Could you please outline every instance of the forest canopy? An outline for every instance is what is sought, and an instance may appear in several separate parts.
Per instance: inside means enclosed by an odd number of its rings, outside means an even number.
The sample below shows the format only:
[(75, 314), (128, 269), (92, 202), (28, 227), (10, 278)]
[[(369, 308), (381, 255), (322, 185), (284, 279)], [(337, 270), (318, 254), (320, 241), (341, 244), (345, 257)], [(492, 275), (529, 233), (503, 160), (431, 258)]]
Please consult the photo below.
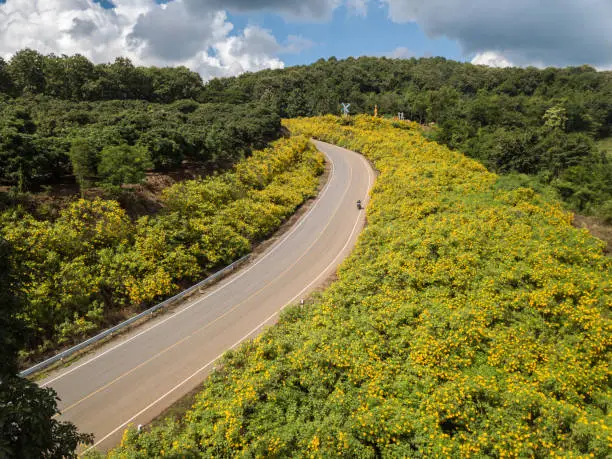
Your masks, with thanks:
[(141, 169), (171, 170), (179, 168), (185, 160), (218, 168), (226, 168), (248, 155), (253, 148), (261, 148), (279, 136), (280, 120), (278, 115), (260, 104), (253, 103), (236, 106), (227, 104), (202, 104), (192, 101), (180, 101), (170, 104), (155, 104), (143, 101), (74, 102), (39, 96), (35, 98), (6, 99), (0, 102), (0, 184), (13, 186), (23, 191), (58, 182), (74, 176), (82, 187), (108, 181), (115, 184), (134, 183), (133, 174), (124, 174), (125, 179), (110, 178), (102, 169), (110, 148), (130, 148), (131, 153), (141, 155)]
[(198, 74), (184, 67), (168, 68), (146, 67), (137, 67), (127, 58), (118, 58), (112, 63), (95, 65), (82, 55), (67, 56), (43, 55), (35, 50), (25, 49), (14, 54), (8, 63), (0, 57), (0, 91), (12, 97), (40, 95), (44, 95), (56, 98), (77, 101), (122, 100), (134, 99), (163, 103), (172, 102), (183, 99), (196, 99), (202, 89), (202, 79)]
[[(47, 126), (38, 106), (43, 105), (45, 114), (70, 107), (69, 122), (97, 133), (96, 152), (108, 143), (140, 143), (149, 148), (149, 154), (156, 168), (175, 168), (184, 158), (203, 157), (217, 161), (235, 158), (234, 150), (245, 151), (245, 145), (279, 134), (256, 120), (339, 113), (341, 102), (351, 102), (351, 113), (373, 113), (376, 106), (382, 115), (397, 116), (400, 112), (407, 119), (434, 126), (429, 137), (478, 160), (495, 173), (528, 175), (534, 188), (548, 187), (578, 213), (600, 216), (612, 223), (612, 159), (596, 142), (612, 136), (612, 72), (599, 72), (588, 66), (564, 68), (491, 68), (439, 58), (397, 59), (367, 57), (320, 60), (311, 65), (249, 73), (237, 77), (214, 79), (204, 84), (199, 76), (185, 68), (136, 67), (124, 57), (107, 64), (93, 64), (82, 56), (46, 56), (26, 48), (7, 61), (0, 60), (0, 96), (9, 100), (2, 109), (0, 153), (1, 180), (23, 190), (36, 183), (45, 183), (71, 171), (67, 155), (73, 137), (83, 132), (56, 132)], [(101, 112), (112, 111), (110, 120), (92, 116), (101, 100), (130, 105), (136, 100), (162, 104), (177, 103), (187, 119), (198, 103), (205, 104), (205, 119), (178, 121), (189, 125), (177, 127), (175, 116), (163, 119), (161, 105), (130, 107), (134, 114), (119, 113), (107, 105), (99, 105)], [(207, 124), (205, 134), (192, 126), (200, 122)], [(242, 128), (242, 119), (253, 127)], [(82, 183), (89, 184), (92, 180), (77, 178)]]

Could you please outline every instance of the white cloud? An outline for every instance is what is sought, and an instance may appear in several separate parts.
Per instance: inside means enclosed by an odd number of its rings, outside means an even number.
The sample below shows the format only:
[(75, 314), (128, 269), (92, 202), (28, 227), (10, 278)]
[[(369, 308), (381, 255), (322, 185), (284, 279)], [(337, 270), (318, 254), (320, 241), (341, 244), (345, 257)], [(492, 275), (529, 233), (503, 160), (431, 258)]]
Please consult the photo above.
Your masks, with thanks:
[(284, 68), (284, 63), (277, 58), (271, 57), (276, 54), (282, 49), (274, 37), (269, 31), (254, 26), (250, 26), (244, 29), (243, 35), (229, 37), (225, 40), (216, 44), (217, 54), (220, 65), (226, 70), (227, 74), (237, 74), (249, 71), (255, 71), (267, 68)]
[(387, 6), (389, 18), (398, 23), (415, 22), (430, 37), (445, 36), (458, 42), (465, 55), (482, 54), (496, 50), (502, 50), (505, 59), (517, 65), (580, 65), (586, 63), (601, 67), (612, 66), (612, 0), (443, 0), (377, 0)]
[(292, 36), (288, 37), (286, 46), (281, 46), (270, 32), (256, 27), (248, 27), (241, 32), (235, 32), (224, 11), (217, 9), (192, 11), (185, 0), (176, 0), (164, 5), (159, 5), (153, 0), (113, 0), (115, 8), (106, 9), (91, 0), (9, 0), (0, 5), (0, 56), (8, 58), (18, 50), (28, 47), (43, 53), (68, 54), (81, 54), (96, 62), (109, 62), (120, 56), (128, 57), (137, 65), (184, 65), (201, 73), (204, 79), (269, 68), (281, 68), (285, 64), (276, 56), (280, 53), (298, 52), (312, 45), (306, 38)]
[(205, 51), (216, 43), (224, 40), (233, 29), (233, 25), (228, 22), (226, 13), (222, 11), (213, 11), (203, 12), (197, 15), (193, 15), (185, 8), (185, 4), (181, 1), (175, 1), (162, 7), (155, 7), (139, 15), (127, 38), (130, 46), (139, 49), (145, 59), (155, 62), (172, 64), (190, 58), (201, 51)]
[(367, 15), (369, 0), (347, 0), (346, 5), (349, 10), (360, 16), (364, 17)]
[(481, 65), (500, 68), (511, 67), (512, 63), (508, 60), (501, 54), (493, 51), (487, 51), (482, 53), (478, 53), (472, 60), (471, 63), (477, 65)]
[(389, 18), (398, 23), (415, 22), (419, 19), (418, 12), (419, 8), (419, 4), (414, 2), (397, 0), (380, 0), (380, 3), (388, 5), (388, 12)]
[(396, 59), (408, 59), (414, 57), (415, 57), (415, 53), (409, 50), (408, 48), (404, 47), (398, 47), (390, 53), (386, 53), (385, 56), (388, 57)]
[(87, 55), (93, 59), (104, 59), (110, 57), (117, 50), (117, 46), (125, 20), (117, 11), (107, 11), (89, 0), (44, 1), (40, 0), (9, 0), (0, 7), (0, 55), (7, 56), (22, 48), (29, 47), (45, 53), (54, 52), (60, 54), (87, 51)]
[[(256, 11), (264, 11), (278, 13), (282, 14), (287, 19), (298, 21), (326, 21), (331, 19), (333, 11), (340, 6), (344, 4), (345, 0), (184, 0), (191, 11), (196, 12), (207, 11), (211, 9), (224, 10), (241, 13)], [(368, 0), (346, 0), (351, 4), (365, 4)]]

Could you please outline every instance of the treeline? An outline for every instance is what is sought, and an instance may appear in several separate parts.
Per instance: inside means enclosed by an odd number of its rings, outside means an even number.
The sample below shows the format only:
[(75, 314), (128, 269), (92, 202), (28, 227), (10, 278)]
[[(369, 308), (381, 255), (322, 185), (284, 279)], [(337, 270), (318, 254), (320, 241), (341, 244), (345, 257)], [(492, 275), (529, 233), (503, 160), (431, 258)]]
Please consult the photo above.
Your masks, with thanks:
[(159, 214), (132, 221), (116, 200), (79, 199), (60, 211), (58, 219), (41, 221), (19, 207), (0, 213), (0, 240), (7, 242), (10, 248), (8, 259), (16, 287), (14, 293), (21, 303), (18, 315), (26, 327), (21, 333), (24, 353), (36, 354), (79, 339), (116, 320), (124, 308), (132, 309), (151, 304), (204, 277), (214, 269), (226, 265), (249, 252), (252, 244), (271, 234), (306, 199), (315, 193), (323, 163), (322, 158), (303, 137), (278, 140), (269, 148), (254, 152), (249, 158), (239, 162), (231, 171), (201, 179), (178, 183), (163, 191), (163, 209)]
[(524, 457), (591, 457), (603, 459), (609, 457), (610, 293), (607, 283), (612, 265), (602, 252), (602, 243), (570, 225), (571, 215), (530, 189), (514, 186), (508, 178), (489, 173), (480, 163), (423, 138), (417, 125), (362, 117), (349, 121), (327, 117), (286, 121), (292, 133), (318, 138), (364, 153), (380, 171), (368, 211), (368, 227), (338, 274), (338, 280), (312, 303), (286, 311), (278, 326), (228, 354), (207, 381), (183, 420), (172, 420), (147, 432), (128, 431), (111, 458), (184, 457)]
[(146, 169), (167, 170), (177, 169), (186, 160), (207, 165), (213, 169), (226, 168), (248, 155), (253, 148), (261, 148), (279, 136), (280, 119), (277, 113), (258, 103), (235, 105), (219, 103), (201, 104), (191, 100), (182, 100), (169, 104), (157, 104), (144, 101), (123, 101), (77, 102), (42, 96), (0, 100), (0, 185), (12, 186), (21, 192), (43, 185), (60, 182), (74, 175), (83, 189), (100, 183), (118, 186), (125, 183), (140, 183)]
[(197, 99), (202, 89), (202, 79), (198, 74), (184, 67), (171, 68), (143, 67), (134, 66), (128, 58), (117, 58), (114, 63), (96, 65), (81, 55), (68, 56), (44, 55), (34, 50), (25, 49), (16, 53), (8, 62), (0, 57), (0, 93), (13, 97), (40, 95), (76, 101), (124, 100), (133, 99), (164, 103), (172, 102), (183, 99)]
[[(176, 128), (164, 126), (167, 120), (143, 113), (144, 120), (128, 120), (118, 112), (99, 125), (88, 122), (88, 109), (79, 107), (86, 102), (112, 100), (137, 100), (167, 104), (188, 99), (204, 104), (221, 104), (227, 107), (221, 112), (236, 110), (230, 117), (232, 123), (250, 120), (272, 117), (288, 118), (339, 113), (341, 102), (351, 102), (351, 113), (373, 113), (376, 106), (382, 115), (394, 116), (401, 112), (408, 119), (435, 126), (428, 136), (481, 161), (491, 170), (500, 173), (529, 174), (535, 187), (551, 187), (574, 211), (602, 216), (612, 222), (612, 160), (594, 142), (612, 136), (612, 72), (599, 72), (588, 66), (559, 69), (514, 68), (498, 69), (447, 60), (443, 58), (395, 59), (369, 57), (320, 60), (311, 65), (251, 73), (232, 78), (215, 79), (204, 85), (197, 74), (184, 68), (135, 67), (128, 59), (119, 58), (113, 63), (95, 65), (82, 56), (48, 56), (26, 49), (17, 53), (7, 62), (0, 59), (0, 95), (11, 105), (33, 97), (58, 104), (59, 111), (71, 106), (72, 123), (94, 124), (93, 129), (104, 128), (106, 140), (120, 139), (132, 145), (137, 134), (110, 129), (114, 123), (123, 129), (147, 130), (148, 123), (154, 131), (139, 142), (149, 148), (151, 159), (156, 168), (173, 166), (199, 149), (204, 154), (222, 149), (221, 157), (233, 156), (241, 132), (225, 131), (226, 120), (219, 120), (203, 143), (193, 142), (193, 135), (175, 137)], [(69, 171), (66, 140), (47, 140), (29, 143), (29, 139), (17, 138), (0, 145), (0, 155), (7, 154), (17, 158), (10, 164), (0, 164), (10, 177), (0, 179), (21, 188), (30, 182), (43, 183)], [(18, 112), (2, 123), (24, 135), (32, 128), (27, 112)], [(82, 142), (73, 156), (81, 159), (76, 172), (96, 175)], [(244, 108), (243, 104), (257, 104), (258, 109)], [(31, 169), (33, 177), (21, 176)], [(158, 105), (147, 111), (162, 111)], [(125, 152), (111, 156), (130, 156)]]
[[(200, 100), (242, 103), (257, 100), (265, 101), (276, 108), (283, 118), (289, 118), (339, 112), (341, 102), (351, 102), (351, 113), (373, 113), (377, 104), (380, 113), (394, 116), (403, 111), (406, 118), (422, 123), (441, 122), (455, 114), (458, 108), (463, 107), (462, 113), (471, 113), (470, 118), (478, 127), (494, 124), (522, 127), (544, 124), (542, 118), (546, 110), (563, 101), (568, 112), (568, 132), (589, 132), (602, 138), (612, 134), (612, 72), (599, 72), (588, 66), (564, 68), (492, 68), (453, 61), (443, 58), (397, 59), (361, 57), (357, 58), (320, 60), (310, 66), (299, 66), (278, 70), (266, 70), (231, 78), (215, 79), (207, 83)], [(497, 99), (490, 100), (486, 96), (496, 95)]]
[(551, 186), (576, 211), (602, 215), (612, 220), (612, 159), (597, 148), (594, 141), (612, 135), (612, 72), (599, 72), (588, 66), (560, 69), (513, 68), (501, 69), (490, 68), (438, 58), (400, 60), (396, 59), (361, 57), (357, 59), (319, 61), (312, 65), (265, 71), (231, 78), (213, 80), (205, 86), (200, 99), (205, 101), (244, 103), (250, 101), (260, 101), (274, 108), (284, 118), (340, 112), (340, 102), (351, 102), (351, 113), (373, 113), (377, 105), (380, 114), (395, 116), (401, 112), (406, 118), (425, 124), (436, 123), (436, 127), (429, 135), (436, 140), (482, 161), (489, 169), (499, 173), (528, 173), (541, 185)]

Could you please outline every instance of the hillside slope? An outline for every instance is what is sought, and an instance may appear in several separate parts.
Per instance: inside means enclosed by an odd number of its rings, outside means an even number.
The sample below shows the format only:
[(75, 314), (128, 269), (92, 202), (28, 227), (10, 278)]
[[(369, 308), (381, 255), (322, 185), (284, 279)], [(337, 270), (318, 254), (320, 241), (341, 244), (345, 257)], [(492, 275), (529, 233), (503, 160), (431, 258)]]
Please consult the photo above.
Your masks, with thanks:
[(116, 200), (77, 200), (61, 211), (56, 221), (41, 221), (19, 208), (0, 212), (0, 237), (13, 247), (10, 259), (22, 304), (19, 316), (26, 326), (23, 332), (26, 347), (22, 350), (36, 356), (61, 344), (69, 344), (116, 322), (122, 313), (141, 309), (175, 293), (250, 252), (253, 244), (272, 234), (302, 203), (316, 192), (318, 177), (323, 171), (323, 158), (305, 138), (295, 137), (273, 142), (269, 148), (255, 152), (226, 173), (178, 183), (163, 191), (164, 209), (157, 214), (131, 221)]
[(294, 133), (305, 134), (363, 152), (381, 172), (368, 209), (369, 224), (352, 256), (343, 264), (335, 284), (306, 308), (288, 310), (277, 327), (225, 357), (224, 365), (211, 377), (182, 423), (171, 421), (149, 433), (126, 432), (123, 443), (110, 457), (202, 456), (351, 457), (503, 457), (564, 455), (573, 457), (589, 453), (602, 459), (609, 453), (610, 405), (610, 261), (602, 254), (602, 243), (570, 225), (572, 217), (528, 188), (511, 189), (477, 163), (423, 138), (414, 125), (358, 117), (352, 121), (329, 117), (288, 121), (287, 126)]
[(442, 58), (398, 59), (360, 57), (342, 60), (322, 59), (313, 64), (278, 70), (268, 70), (232, 78), (213, 80), (204, 86), (200, 100), (214, 102), (259, 102), (271, 107), (285, 118), (341, 113), (340, 102), (349, 102), (351, 114), (373, 114), (376, 106), (381, 115), (396, 117), (401, 112), (406, 118), (425, 124), (435, 123), (435, 129), (427, 135), (441, 143), (481, 161), (491, 171), (502, 174), (516, 172), (532, 176), (540, 187), (550, 187), (573, 210), (582, 214), (612, 219), (612, 162), (600, 155), (593, 141), (612, 135), (612, 73), (600, 72), (588, 66), (562, 68), (492, 68), (453, 61)]

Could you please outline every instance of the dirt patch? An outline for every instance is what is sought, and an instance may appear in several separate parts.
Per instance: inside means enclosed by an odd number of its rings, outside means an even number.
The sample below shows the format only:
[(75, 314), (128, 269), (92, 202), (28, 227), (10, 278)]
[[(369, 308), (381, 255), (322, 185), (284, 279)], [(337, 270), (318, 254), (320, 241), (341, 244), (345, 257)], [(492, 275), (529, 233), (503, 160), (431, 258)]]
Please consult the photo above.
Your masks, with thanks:
[(180, 169), (174, 171), (148, 172), (144, 183), (137, 185), (123, 185), (122, 192), (119, 196), (110, 196), (102, 187), (91, 187), (81, 192), (78, 185), (73, 177), (64, 177), (55, 183), (42, 186), (25, 193), (14, 193), (9, 186), (0, 186), (0, 211), (20, 206), (37, 218), (44, 220), (55, 220), (59, 215), (60, 211), (81, 197), (90, 200), (97, 198), (106, 199), (116, 199), (129, 216), (134, 220), (145, 215), (153, 215), (159, 212), (163, 207), (161, 197), (163, 190), (179, 182), (210, 176), (214, 171), (225, 170), (197, 163), (185, 161)]
[(588, 229), (591, 234), (606, 243), (606, 247), (604, 249), (604, 253), (609, 256), (612, 256), (612, 225), (606, 225), (600, 218), (584, 216), (576, 214), (574, 218), (573, 225), (577, 228), (581, 228)]

